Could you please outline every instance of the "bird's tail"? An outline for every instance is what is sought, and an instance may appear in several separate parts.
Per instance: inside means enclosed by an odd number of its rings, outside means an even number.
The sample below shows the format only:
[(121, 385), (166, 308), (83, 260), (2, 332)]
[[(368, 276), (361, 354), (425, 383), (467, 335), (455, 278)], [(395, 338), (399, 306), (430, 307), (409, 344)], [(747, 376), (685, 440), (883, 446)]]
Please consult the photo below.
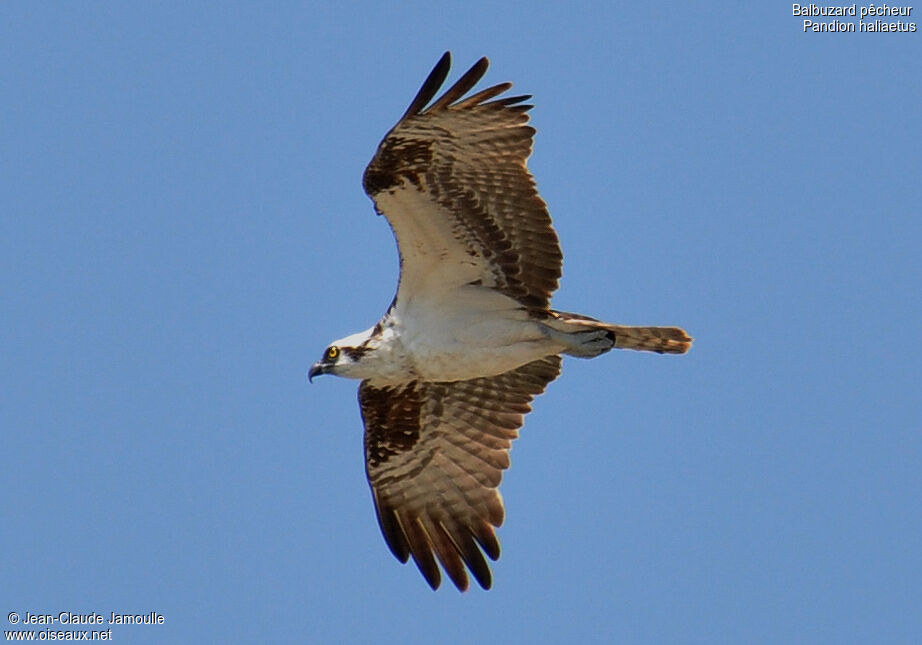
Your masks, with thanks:
[(650, 351), (661, 353), (682, 354), (688, 352), (694, 340), (682, 329), (677, 327), (638, 326), (628, 326), (605, 323), (589, 317), (565, 312), (551, 311), (551, 317), (545, 324), (566, 337), (571, 348), (564, 353), (582, 357), (593, 357), (614, 348), (619, 348)]

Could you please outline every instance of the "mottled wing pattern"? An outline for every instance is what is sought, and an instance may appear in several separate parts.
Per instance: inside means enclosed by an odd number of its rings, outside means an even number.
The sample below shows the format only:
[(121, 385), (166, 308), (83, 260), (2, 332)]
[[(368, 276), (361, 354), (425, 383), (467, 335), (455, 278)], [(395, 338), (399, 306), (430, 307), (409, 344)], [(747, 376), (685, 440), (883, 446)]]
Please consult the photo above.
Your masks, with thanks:
[(393, 554), (404, 563), (411, 555), (433, 590), (440, 585), (441, 577), (436, 557), (459, 590), (465, 590), (469, 584), (465, 564), (484, 589), (491, 587), (491, 573), (480, 549), (495, 561), (501, 552), (493, 528), (502, 524), (504, 511), (498, 488), (503, 470), (509, 466), (509, 448), (532, 402), (560, 372), (559, 356), (543, 358), (498, 376), (453, 382), (415, 382), (389, 387), (375, 387), (364, 380), (358, 392), (365, 429), (366, 468), (381, 529)]
[(470, 283), (493, 287), (528, 307), (546, 307), (561, 275), (562, 253), (547, 209), (526, 166), (535, 131), (528, 123), (526, 96), (495, 98), (510, 88), (510, 83), (499, 84), (464, 98), (486, 71), (489, 62), (483, 57), (443, 95), (428, 106), (447, 76), (451, 58), (445, 53), (402, 118), (385, 137), (364, 173), (364, 188), (393, 228), (401, 258), (401, 278), (396, 299), (399, 305), (406, 289), (411, 293), (448, 289)]

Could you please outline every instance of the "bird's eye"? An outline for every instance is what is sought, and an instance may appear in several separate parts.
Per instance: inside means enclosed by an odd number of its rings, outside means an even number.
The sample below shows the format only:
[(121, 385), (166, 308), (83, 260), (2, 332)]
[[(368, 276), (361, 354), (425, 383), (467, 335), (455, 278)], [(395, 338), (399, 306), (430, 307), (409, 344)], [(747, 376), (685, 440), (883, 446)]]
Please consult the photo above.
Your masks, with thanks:
[(326, 351), (326, 360), (335, 360), (338, 356), (340, 352), (339, 348), (335, 345), (329, 347)]

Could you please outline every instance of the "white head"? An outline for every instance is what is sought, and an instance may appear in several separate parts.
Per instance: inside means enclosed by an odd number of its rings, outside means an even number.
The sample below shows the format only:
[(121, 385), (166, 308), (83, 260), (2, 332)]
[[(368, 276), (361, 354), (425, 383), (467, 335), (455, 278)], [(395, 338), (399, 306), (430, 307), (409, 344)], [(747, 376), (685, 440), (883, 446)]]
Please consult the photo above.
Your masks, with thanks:
[(374, 327), (364, 331), (354, 334), (333, 342), (326, 348), (320, 361), (313, 364), (308, 373), (309, 380), (318, 375), (331, 374), (348, 378), (366, 378), (365, 370), (360, 363), (363, 357), (374, 349), (368, 342), (374, 332)]

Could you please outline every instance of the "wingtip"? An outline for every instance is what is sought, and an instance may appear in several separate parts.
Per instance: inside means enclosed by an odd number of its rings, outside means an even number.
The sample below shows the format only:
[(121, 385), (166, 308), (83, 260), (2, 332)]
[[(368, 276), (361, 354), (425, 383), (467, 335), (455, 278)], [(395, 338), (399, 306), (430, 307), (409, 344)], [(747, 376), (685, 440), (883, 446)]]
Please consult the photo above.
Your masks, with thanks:
[(433, 570), (426, 569), (417, 561), (415, 562), (427, 583), (433, 591), (437, 591), (441, 585), (441, 574), (437, 567)]
[(442, 67), (446, 67), (450, 68), (451, 62), (451, 50), (446, 50), (439, 59), (436, 64), (434, 70)]
[(490, 64), (489, 58), (487, 56), (483, 56), (474, 63), (471, 70), (477, 69), (477, 73), (478, 79), (484, 75), (488, 69)]
[(415, 97), (404, 114), (401, 120), (415, 115), (422, 111), (435, 95), (447, 78), (451, 65), (451, 55), (450, 51), (446, 51), (440, 58), (436, 64), (432, 69)]

